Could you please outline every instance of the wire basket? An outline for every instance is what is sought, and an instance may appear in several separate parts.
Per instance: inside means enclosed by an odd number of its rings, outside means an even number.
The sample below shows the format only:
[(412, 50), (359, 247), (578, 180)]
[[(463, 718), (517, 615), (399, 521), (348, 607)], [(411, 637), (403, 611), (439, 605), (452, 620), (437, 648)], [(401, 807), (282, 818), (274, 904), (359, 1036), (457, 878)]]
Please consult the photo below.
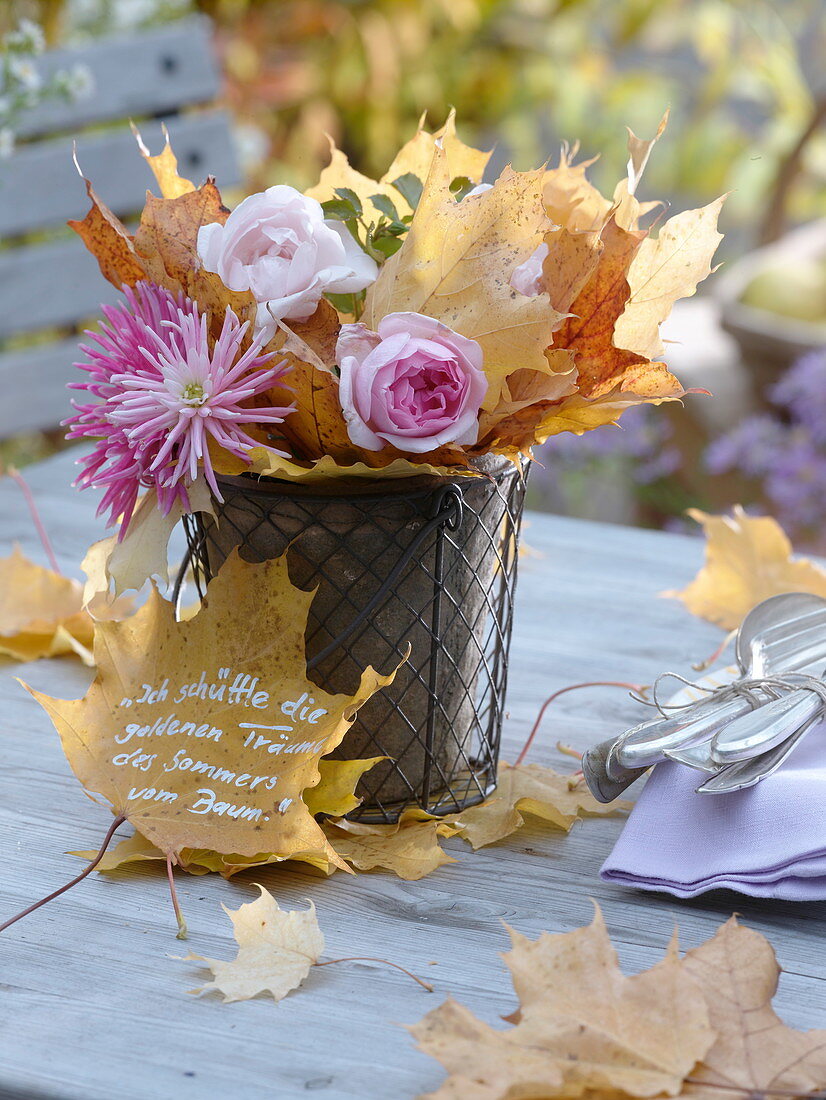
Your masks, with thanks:
[(205, 514), (187, 518), (188, 556), (200, 592), (235, 546), (246, 561), (264, 561), (286, 552), (291, 580), (298, 587), (318, 590), (312, 604), (305, 636), (309, 678), (329, 693), (353, 693), (367, 664), (384, 672), (398, 664), (410, 644), (411, 656), (400, 668), (393, 683), (365, 703), (333, 758), (387, 757), (363, 776), (358, 791), (363, 803), (349, 816), (367, 821), (394, 822), (410, 804), (436, 815), (458, 812), (483, 800), (495, 789), (517, 571), (519, 537), (527, 474), (503, 458), (483, 459), (480, 477), (433, 477), (337, 483), (335, 495), (326, 487), (245, 476), (218, 478), (224, 503), (216, 503), (217, 522)]

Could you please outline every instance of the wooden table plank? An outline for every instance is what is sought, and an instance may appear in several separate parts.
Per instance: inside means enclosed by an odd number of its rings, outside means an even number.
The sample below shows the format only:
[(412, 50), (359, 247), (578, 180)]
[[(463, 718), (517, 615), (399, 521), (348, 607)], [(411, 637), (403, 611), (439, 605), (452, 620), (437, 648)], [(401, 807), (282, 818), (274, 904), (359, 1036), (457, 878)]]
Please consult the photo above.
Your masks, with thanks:
[[(233, 954), (229, 923), (218, 906), (252, 899), (259, 880), (288, 908), (314, 900), (327, 941), (327, 957), (366, 954), (388, 957), (436, 983), (433, 997), (391, 969), (364, 962), (314, 970), (303, 987), (278, 1006), (263, 999), (225, 1006), (217, 999), (186, 996), (204, 977), (196, 965), (169, 958), (179, 954), (164, 876), (155, 867), (95, 878), (6, 932), (0, 942), (0, 1096), (67, 1100), (242, 1097), (288, 1100), (312, 1093), (333, 1100), (403, 1100), (436, 1087), (443, 1076), (437, 1064), (418, 1053), (401, 1025), (414, 1022), (450, 992), (495, 1026), (515, 1002), (499, 953), (507, 947), (503, 919), (525, 934), (570, 930), (591, 920), (591, 897), (601, 903), (625, 968), (649, 967), (665, 948), (676, 919), (686, 948), (703, 941), (734, 909), (775, 943), (785, 971), (776, 1003), (787, 1021), (799, 1027), (826, 1027), (826, 969), (823, 958), (826, 905), (760, 901), (722, 892), (685, 902), (601, 883), (597, 872), (621, 828), (621, 819), (590, 820), (566, 837), (532, 827), (475, 854), (459, 840), (447, 844), (458, 860), (418, 883), (405, 883), (385, 874), (321, 877), (310, 870), (263, 869), (232, 880), (180, 876), (179, 891), (190, 929), (190, 950), (225, 958)], [(522, 562), (503, 757), (513, 759), (547, 693), (570, 682), (608, 678), (645, 682), (667, 667), (689, 673), (691, 661), (710, 652), (720, 635), (657, 593), (687, 582), (701, 561), (702, 543), (689, 538), (531, 515), (525, 538), (532, 551)], [(90, 674), (72, 660), (0, 665), (0, 698), (2, 914), (11, 914), (64, 881), (77, 866), (66, 850), (97, 846), (110, 818), (85, 797), (71, 774), (46, 716), (15, 682), (15, 675), (55, 694), (81, 694)], [(69, 491), (72, 455), (63, 455), (27, 472), (62, 562), (73, 571), (98, 531), (91, 497)], [(560, 698), (532, 758), (570, 768), (553, 746), (559, 738), (581, 749), (637, 719), (638, 707), (620, 691), (597, 689)], [(17, 487), (7, 480), (0, 484), (0, 535), (4, 546), (16, 538), (35, 559), (43, 560)]]

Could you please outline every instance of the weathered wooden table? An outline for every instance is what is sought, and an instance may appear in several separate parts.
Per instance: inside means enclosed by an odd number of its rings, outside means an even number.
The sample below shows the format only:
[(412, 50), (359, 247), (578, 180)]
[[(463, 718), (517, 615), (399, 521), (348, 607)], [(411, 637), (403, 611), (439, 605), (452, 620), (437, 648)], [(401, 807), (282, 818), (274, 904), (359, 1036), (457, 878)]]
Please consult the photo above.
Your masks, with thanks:
[[(117, 1100), (319, 1097), (406, 1100), (439, 1085), (441, 1067), (417, 1051), (405, 1029), (450, 993), (495, 1026), (516, 1004), (499, 952), (507, 948), (504, 920), (526, 935), (569, 930), (591, 921), (591, 898), (599, 900), (626, 969), (649, 967), (663, 952), (677, 920), (684, 948), (702, 942), (733, 911), (773, 940), (785, 971), (776, 1004), (789, 1024), (826, 1028), (826, 904), (792, 905), (720, 893), (685, 902), (602, 884), (597, 873), (622, 825), (621, 819), (589, 820), (566, 837), (549, 829), (530, 828), (475, 854), (461, 840), (446, 842), (458, 861), (413, 884), (382, 873), (323, 878), (308, 870), (262, 869), (232, 879), (179, 877), (179, 892), (190, 930), (189, 949), (215, 958), (235, 955), (230, 926), (218, 903), (234, 906), (258, 896), (252, 882), (262, 882), (285, 907), (303, 907), (313, 898), (327, 941), (327, 957), (370, 955), (390, 958), (433, 981), (437, 993), (430, 995), (403, 976), (379, 964), (355, 963), (312, 971), (302, 988), (277, 1005), (265, 998), (225, 1006), (217, 996), (194, 998), (186, 993), (205, 977), (198, 965), (169, 957), (187, 953), (176, 936), (165, 877), (158, 866), (95, 877), (0, 935), (0, 1096)], [(513, 760), (544, 698), (559, 686), (596, 678), (646, 682), (666, 667), (690, 673), (690, 661), (709, 654), (720, 634), (658, 593), (688, 581), (701, 562), (702, 542), (679, 536), (531, 515), (525, 532), (531, 552), (522, 562), (503, 757)], [(0, 662), (0, 919), (65, 882), (80, 866), (66, 850), (97, 847), (111, 819), (81, 791), (64, 758), (47, 716), (15, 681), (16, 675), (53, 694), (81, 695), (90, 675), (71, 659), (27, 665)], [(552, 709), (531, 758), (571, 769), (553, 747), (559, 737), (581, 749), (635, 721), (639, 708), (620, 690), (598, 689), (563, 696)], [(91, 498), (71, 491), (72, 455), (63, 455), (26, 472), (65, 569), (72, 572), (99, 531)], [(37, 561), (43, 558), (18, 488), (8, 480), (0, 483), (0, 554), (16, 539)]]

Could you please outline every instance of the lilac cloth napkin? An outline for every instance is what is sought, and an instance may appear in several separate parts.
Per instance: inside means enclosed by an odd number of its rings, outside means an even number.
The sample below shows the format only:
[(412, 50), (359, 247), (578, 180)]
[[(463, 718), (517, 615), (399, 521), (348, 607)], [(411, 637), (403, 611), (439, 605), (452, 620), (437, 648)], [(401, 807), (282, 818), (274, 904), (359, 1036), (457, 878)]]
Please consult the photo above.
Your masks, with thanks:
[(657, 766), (647, 781), (619, 839), (601, 871), (602, 879), (646, 890), (661, 891), (687, 898), (715, 889), (728, 888), (750, 896), (803, 901), (826, 899), (826, 723), (812, 730), (778, 771), (750, 789), (723, 795), (695, 794), (702, 773), (671, 761)]

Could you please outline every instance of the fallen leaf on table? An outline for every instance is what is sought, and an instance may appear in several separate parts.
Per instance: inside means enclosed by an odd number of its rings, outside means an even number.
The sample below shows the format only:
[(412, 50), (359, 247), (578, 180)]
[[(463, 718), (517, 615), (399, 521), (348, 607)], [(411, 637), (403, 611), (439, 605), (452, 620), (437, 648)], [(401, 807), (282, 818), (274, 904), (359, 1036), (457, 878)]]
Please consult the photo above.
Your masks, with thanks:
[(730, 516), (714, 516), (695, 509), (686, 513), (703, 526), (707, 541), (704, 565), (693, 581), (683, 590), (662, 593), (681, 600), (689, 611), (728, 630), (738, 627), (747, 613), (758, 603), (772, 596), (794, 591), (807, 592), (826, 597), (826, 569), (805, 558), (794, 559), (792, 545), (780, 526), (772, 517), (750, 517), (737, 505)]
[(566, 934), (542, 934), (535, 942), (510, 930), (512, 949), (504, 955), (520, 1004), (509, 1030), (496, 1030), (475, 1017), (470, 1010), (450, 999), (410, 1029), (421, 1049), (441, 1062), (451, 1076), (428, 1100), (550, 1100), (555, 1097), (676, 1096), (685, 1079), (710, 1050), (715, 1040), (704, 993), (684, 964), (673, 941), (664, 958), (649, 970), (628, 978), (622, 974), (599, 908), (591, 925)]
[(537, 764), (511, 766), (503, 762), (500, 766), (496, 791), (484, 802), (446, 820), (455, 827), (458, 834), (476, 849), (495, 842), (511, 834), (524, 824), (524, 814), (539, 817), (568, 832), (576, 821), (586, 816), (602, 816), (630, 808), (631, 803), (617, 802), (607, 805), (597, 802), (584, 784), (573, 781), (570, 776), (557, 773), (551, 769)]
[(771, 1007), (781, 971), (770, 943), (758, 932), (742, 927), (733, 916), (712, 938), (686, 954), (682, 966), (696, 981), (705, 994), (711, 1024), (716, 1033), (715, 1043), (690, 1075), (691, 1081), (680, 1095), (714, 1098), (739, 1094), (743, 1097), (769, 1097), (776, 1091), (778, 1096), (804, 1096), (826, 1087), (826, 1031), (799, 1032), (785, 1025)]
[(455, 830), (450, 824), (440, 819), (430, 818), (416, 810), (407, 810), (396, 824), (371, 824), (340, 819), (324, 822), (325, 832), (336, 852), (359, 870), (367, 871), (377, 869), (390, 870), (404, 880), (419, 880), (445, 863), (457, 862), (441, 848), (438, 837), (454, 835)]
[(286, 911), (279, 908), (277, 901), (260, 885), (260, 896), (256, 901), (242, 905), (234, 911), (222, 906), (232, 922), (239, 953), (233, 961), (223, 961), (189, 953), (184, 959), (201, 961), (213, 972), (213, 980), (192, 992), (197, 994), (212, 991), (221, 993), (225, 1003), (250, 999), (262, 993), (269, 993), (277, 1002), (300, 985), (324, 952), (325, 942), (317, 920), (315, 907), (311, 901), (306, 911)]
[(0, 559), (0, 652), (21, 662), (73, 653), (77, 655), (88, 665), (94, 664), (91, 650), (94, 628), (92, 619), (83, 609), (83, 588), (78, 582), (33, 563), (16, 546), (11, 555)]
[[(302, 796), (309, 812), (314, 816), (322, 813), (336, 816), (345, 814), (356, 808), (361, 802), (354, 791), (362, 776), (385, 757), (345, 760), (319, 760), (320, 779), (318, 785), (307, 789)], [(178, 857), (180, 868), (195, 874), (217, 872), (228, 878), (242, 870), (282, 861), (284, 857), (276, 857), (265, 853), (253, 858), (196, 849), (182, 849)], [(144, 861), (165, 861), (166, 857), (158, 847), (136, 831), (132, 836), (120, 840), (116, 846), (106, 852), (98, 864), (97, 870), (104, 873), (116, 870), (130, 863)], [(328, 874), (339, 868), (328, 858), (306, 853), (302, 862), (310, 863)], [(93, 859), (97, 854), (93, 849), (68, 853), (86, 859)]]
[(132, 619), (95, 624), (96, 678), (83, 700), (59, 700), (29, 689), (54, 721), (73, 771), (87, 790), (108, 799), (114, 810), (167, 855), (177, 858), (189, 849), (242, 858), (244, 863), (296, 859), (333, 864), (347, 870), (302, 801), (302, 792), (320, 782), (319, 760), (340, 744), (361, 705), (396, 675), (382, 676), (368, 667), (354, 696), (327, 694), (307, 679), (304, 634), (313, 593), (297, 589), (290, 583), (285, 556), (256, 566), (245, 562), (234, 552), (211, 582), (201, 611), (189, 622), (175, 622), (174, 609), (155, 589)]
[(310, 813), (314, 815), (324, 814), (334, 817), (341, 817), (357, 808), (362, 800), (355, 793), (356, 787), (362, 776), (380, 762), (387, 759), (384, 755), (372, 758), (348, 760), (322, 760), (318, 763), (321, 777), (317, 786), (310, 788), (305, 792), (304, 800)]

